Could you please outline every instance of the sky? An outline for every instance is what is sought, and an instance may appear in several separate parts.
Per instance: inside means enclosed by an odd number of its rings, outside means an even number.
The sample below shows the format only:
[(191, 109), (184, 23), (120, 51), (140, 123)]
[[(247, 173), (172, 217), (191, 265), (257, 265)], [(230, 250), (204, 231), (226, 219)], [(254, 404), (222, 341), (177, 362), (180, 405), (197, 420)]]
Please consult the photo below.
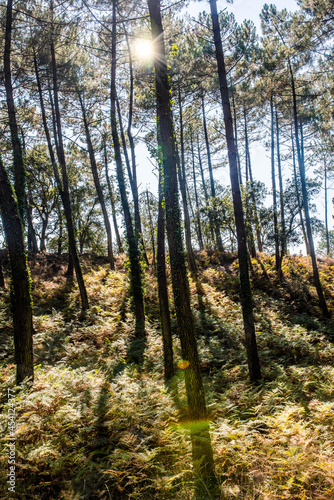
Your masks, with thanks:
[[(289, 11), (297, 10), (297, 2), (294, 0), (280, 0), (272, 1), (268, 0), (267, 2), (260, 0), (234, 0), (232, 4), (229, 3), (225, 0), (218, 0), (217, 3), (218, 12), (226, 8), (228, 12), (233, 12), (236, 18), (237, 22), (242, 23), (245, 19), (253, 21), (259, 31), (260, 31), (260, 21), (259, 16), (264, 4), (267, 3), (276, 5), (277, 9), (281, 10), (285, 8)], [(200, 11), (206, 10), (208, 13), (210, 9), (207, 1), (191, 1), (188, 10), (192, 16), (196, 16)]]
[[(225, 0), (217, 0), (218, 12), (226, 8), (228, 12), (233, 12), (238, 23), (242, 22), (246, 19), (252, 20), (256, 26), (258, 34), (261, 35), (261, 29), (259, 16), (265, 2), (261, 0), (234, 0), (232, 5)], [(270, 190), (271, 185), (270, 152), (263, 147), (259, 142), (252, 145), (251, 156), (254, 178), (265, 183)], [(141, 182), (140, 190), (149, 189), (155, 194), (157, 190), (157, 181), (152, 172), (153, 167), (148, 159), (148, 153), (142, 144), (137, 150), (137, 157), (139, 166), (138, 171)], [(188, 14), (195, 17), (204, 10), (210, 12), (209, 2), (205, 0), (199, 2), (191, 0), (186, 10)], [(268, 1), (267, 3), (274, 3), (279, 11), (285, 8), (289, 11), (294, 11), (298, 9), (296, 0), (277, 0), (272, 2)], [(215, 177), (223, 184), (229, 184), (229, 172), (227, 167), (215, 170)], [(334, 195), (333, 189), (329, 194), (328, 198), (329, 202), (329, 228), (333, 229), (333, 216), (334, 212), (331, 200)], [(316, 203), (318, 212), (318, 217), (323, 221), (324, 207), (323, 199), (319, 198)], [(305, 245), (301, 245), (290, 250), (293, 253), (305, 253)], [(290, 170), (286, 170), (286, 176), (291, 176)]]

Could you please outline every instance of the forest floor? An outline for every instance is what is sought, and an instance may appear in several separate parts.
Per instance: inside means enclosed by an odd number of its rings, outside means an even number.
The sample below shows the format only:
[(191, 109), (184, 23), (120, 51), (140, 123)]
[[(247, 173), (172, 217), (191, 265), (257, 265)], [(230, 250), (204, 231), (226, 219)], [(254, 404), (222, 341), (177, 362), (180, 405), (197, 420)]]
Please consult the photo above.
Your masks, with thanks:
[[(117, 257), (117, 271), (110, 272), (105, 259), (83, 257), (84, 275), (91, 307), (84, 318), (80, 315), (78, 288), (63, 276), (67, 266), (64, 258), (44, 254), (31, 263), (33, 281), (35, 378), (33, 388), (25, 386), (16, 396), (16, 499), (146, 499), (191, 499), (194, 495), (189, 431), (186, 421), (186, 406), (183, 371), (179, 368), (170, 386), (164, 384), (162, 342), (160, 334), (156, 279), (149, 272), (145, 273), (145, 299), (147, 322), (147, 343), (142, 366), (127, 363), (127, 351), (134, 329), (129, 297), (129, 284), (123, 258)], [(204, 307), (200, 307), (194, 282), (190, 285), (209, 414), (217, 477), (221, 486), (221, 499), (258, 500), (327, 500), (334, 498), (334, 321), (322, 319), (312, 281), (311, 264), (307, 257), (285, 257), (283, 264), (284, 277), (281, 283), (276, 280), (273, 258), (262, 254), (252, 262), (252, 284), (254, 295), (256, 327), (263, 380), (257, 387), (248, 382), (236, 260), (228, 255), (222, 265), (216, 257), (202, 253), (197, 256), (204, 293), (201, 297)], [(8, 491), (8, 388), (14, 389), (15, 372), (8, 281), (5, 290), (0, 290), (0, 402), (3, 408), (0, 424), (3, 431), (0, 441), (0, 498), (15, 498)], [(329, 307), (334, 314), (334, 260), (325, 259), (319, 262), (320, 275)], [(172, 304), (175, 364), (181, 359), (179, 341), (175, 332), (175, 318)]]

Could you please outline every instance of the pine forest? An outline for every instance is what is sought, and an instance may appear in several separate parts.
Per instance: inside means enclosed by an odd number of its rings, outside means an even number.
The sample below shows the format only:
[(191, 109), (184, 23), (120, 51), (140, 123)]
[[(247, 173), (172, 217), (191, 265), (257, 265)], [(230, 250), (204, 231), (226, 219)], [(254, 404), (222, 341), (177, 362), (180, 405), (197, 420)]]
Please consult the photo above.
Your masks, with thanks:
[(222, 0), (0, 0), (0, 23), (0, 498), (30, 500), (283, 500), (334, 500), (334, 4), (332, 0), (296, 0), (279, 6), (252, 1), (253, 20), (246, 17), (246, 2)]

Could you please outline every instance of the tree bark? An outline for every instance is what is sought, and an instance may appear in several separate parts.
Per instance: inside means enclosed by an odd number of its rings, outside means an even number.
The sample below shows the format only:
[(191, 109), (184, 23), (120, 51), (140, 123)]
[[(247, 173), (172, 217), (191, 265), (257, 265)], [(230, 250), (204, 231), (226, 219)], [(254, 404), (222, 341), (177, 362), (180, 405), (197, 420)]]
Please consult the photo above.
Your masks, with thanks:
[(25, 248), (21, 219), (16, 201), (9, 180), (7, 173), (0, 157), (0, 207), (3, 224), (6, 237), (11, 269), (11, 296), (13, 319), (14, 338), (16, 373), (16, 381), (17, 385), (21, 384), (26, 378), (30, 378), (32, 383), (34, 378), (33, 359), (33, 334), (32, 301), (30, 283), (30, 277)]
[(210, 4), (213, 32), (218, 70), (220, 88), (223, 110), (231, 180), (232, 193), (237, 234), (240, 283), (241, 288), (240, 292), (244, 326), (247, 356), (250, 380), (255, 382), (261, 379), (261, 374), (257, 348), (254, 322), (253, 311), (253, 301), (249, 278), (247, 246), (246, 241), (246, 235), (239, 181), (239, 178), (231, 112), (228, 91), (224, 58), (218, 17), (216, 0), (210, 0)]
[(180, 336), (189, 413), (189, 417), (192, 422), (191, 431), (192, 447), (195, 472), (198, 479), (197, 484), (198, 488), (205, 486), (210, 489), (210, 485), (215, 483), (214, 464), (208, 425), (204, 391), (200, 370), (195, 329), (190, 304), (190, 294), (185, 263), (178, 196), (177, 181), (177, 170), (175, 140), (170, 98), (170, 85), (168, 79), (166, 56), (160, 7), (160, 0), (148, 0), (148, 3), (155, 54), (154, 59), (157, 106), (158, 139), (162, 154), (162, 161), (166, 215), (166, 222), (174, 298), (179, 335)]
[(165, 239), (165, 214), (163, 206), (164, 200), (163, 178), (161, 174), (161, 169), (159, 169), (159, 200), (158, 217), (157, 240), (157, 276), (158, 288), (159, 304), (160, 318), (163, 342), (164, 362), (164, 376), (166, 381), (170, 380), (174, 375), (173, 356), (173, 344), (171, 330), (170, 310), (169, 303), (168, 290), (166, 272)]

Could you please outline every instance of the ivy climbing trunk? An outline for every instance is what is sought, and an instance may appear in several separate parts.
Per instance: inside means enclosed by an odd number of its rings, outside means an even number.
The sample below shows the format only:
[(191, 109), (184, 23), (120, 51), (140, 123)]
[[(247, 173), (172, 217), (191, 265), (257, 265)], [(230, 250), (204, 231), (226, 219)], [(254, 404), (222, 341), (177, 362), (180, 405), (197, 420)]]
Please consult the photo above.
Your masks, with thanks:
[(237, 236), (240, 283), (240, 293), (243, 316), (247, 356), (250, 380), (255, 382), (261, 379), (261, 374), (256, 341), (253, 311), (253, 301), (249, 277), (246, 235), (241, 196), (240, 190), (236, 148), (234, 139), (232, 118), (227, 84), (225, 64), (218, 17), (216, 0), (210, 0), (210, 4), (213, 32), (218, 70), (219, 83), (223, 109), (225, 129), (229, 163), (233, 202)]
[(148, 0), (148, 4), (154, 48), (154, 59), (157, 111), (158, 135), (158, 142), (162, 157), (162, 161), (166, 216), (166, 224), (170, 259), (173, 291), (177, 322), (182, 351), (189, 416), (191, 423), (191, 436), (193, 457), (197, 488), (202, 489), (210, 488), (216, 483), (213, 458), (203, 384), (200, 370), (194, 322), (190, 305), (190, 292), (186, 269), (183, 245), (177, 182), (177, 167), (175, 141), (170, 95), (170, 86), (168, 77), (166, 56), (160, 6), (160, 0)]
[(26, 378), (30, 378), (32, 382), (34, 375), (33, 362), (33, 335), (32, 302), (29, 271), (26, 254), (21, 220), (16, 199), (3, 163), (0, 158), (0, 209), (7, 243), (11, 269), (11, 296), (13, 319), (14, 338), (16, 373), (16, 382), (19, 386)]

